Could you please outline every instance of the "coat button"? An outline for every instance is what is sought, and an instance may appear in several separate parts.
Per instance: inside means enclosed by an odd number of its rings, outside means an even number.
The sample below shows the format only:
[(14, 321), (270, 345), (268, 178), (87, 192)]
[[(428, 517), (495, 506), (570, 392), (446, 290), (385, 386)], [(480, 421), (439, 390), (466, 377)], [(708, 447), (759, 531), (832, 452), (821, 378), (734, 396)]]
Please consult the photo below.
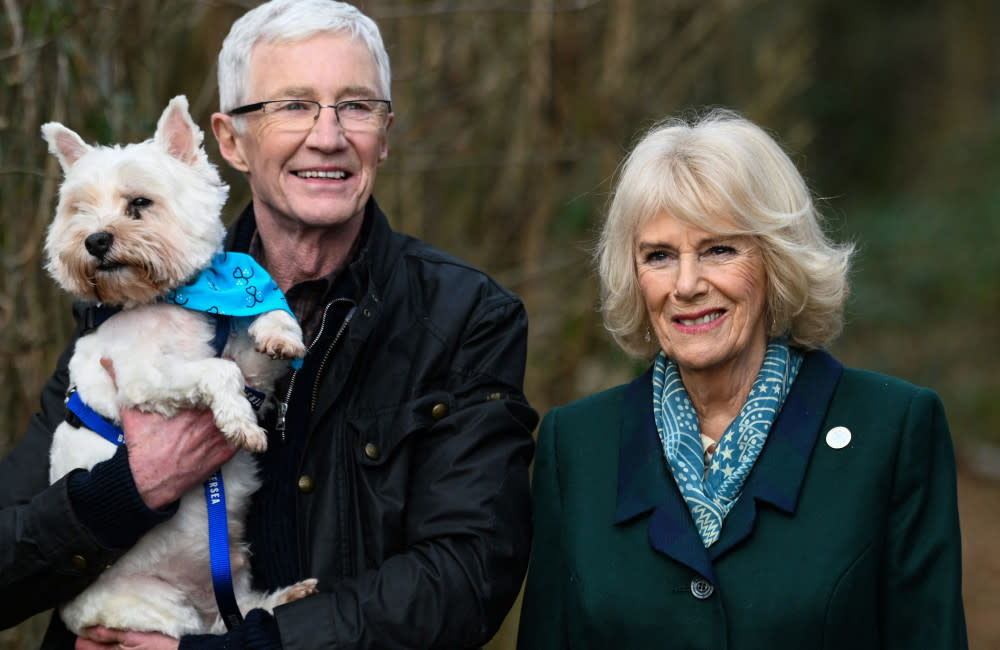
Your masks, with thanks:
[(297, 485), (300, 492), (304, 494), (308, 494), (313, 492), (315, 486), (313, 480), (310, 476), (306, 475), (302, 475), (298, 480)]
[(79, 570), (86, 570), (88, 566), (88, 562), (86, 558), (81, 555), (77, 554), (72, 556), (70, 560), (72, 565)]
[(431, 415), (435, 420), (439, 420), (448, 415), (448, 408), (446, 404), (442, 403), (437, 403), (439, 404), (434, 405), (431, 411)]
[(696, 598), (702, 600), (709, 598), (714, 592), (714, 586), (708, 581), (701, 577), (697, 577), (691, 581), (690, 588), (692, 595)]
[(367, 442), (364, 447), (364, 452), (367, 457), (371, 460), (377, 460), (380, 458), (381, 454), (379, 446), (372, 442)]

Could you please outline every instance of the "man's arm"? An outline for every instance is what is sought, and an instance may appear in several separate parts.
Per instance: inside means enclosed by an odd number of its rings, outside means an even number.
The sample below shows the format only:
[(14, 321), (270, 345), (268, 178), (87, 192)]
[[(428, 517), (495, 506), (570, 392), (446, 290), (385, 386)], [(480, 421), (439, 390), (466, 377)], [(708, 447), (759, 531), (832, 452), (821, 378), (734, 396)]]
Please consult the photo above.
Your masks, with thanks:
[(497, 303), (467, 323), (453, 358), (449, 389), (458, 407), (413, 438), (412, 452), (404, 470), (409, 476), (402, 552), (390, 557), (380, 566), (334, 584), (320, 584), (321, 593), (274, 610), (284, 648), (478, 647), (494, 634), (516, 598), (526, 570), (531, 538), (530, 494), (528, 470), (533, 452), (532, 431), (538, 418), (521, 393), (526, 353), (527, 318), (522, 305), (514, 299)]
[[(234, 453), (215, 430), (210, 413), (187, 411), (170, 421), (136, 412), (123, 412), (126, 446), (90, 470), (76, 470), (49, 486), (49, 453), (54, 429), (64, 417), (64, 397), (68, 383), (67, 365), (73, 349), (72, 343), (60, 358), (56, 370), (42, 390), (40, 411), (32, 418), (20, 443), (0, 461), (0, 597), (11, 606), (0, 610), (0, 628), (9, 627), (74, 597), (138, 540), (141, 535), (173, 513), (170, 505), (188, 487), (196, 484)], [(189, 449), (186, 459), (176, 457), (178, 441)], [(82, 309), (76, 309), (78, 323), (82, 320)]]
[(63, 416), (63, 398), (68, 380), (66, 366), (72, 349), (71, 345), (60, 358), (56, 371), (43, 388), (41, 396), (41, 410), (33, 416), (20, 443), (0, 460), (0, 595), (9, 606), (0, 609), (0, 627), (9, 627), (76, 594), (94, 579), (104, 565), (113, 559), (75, 515), (70, 498), (67, 477), (49, 486), (49, 452), (54, 428)]

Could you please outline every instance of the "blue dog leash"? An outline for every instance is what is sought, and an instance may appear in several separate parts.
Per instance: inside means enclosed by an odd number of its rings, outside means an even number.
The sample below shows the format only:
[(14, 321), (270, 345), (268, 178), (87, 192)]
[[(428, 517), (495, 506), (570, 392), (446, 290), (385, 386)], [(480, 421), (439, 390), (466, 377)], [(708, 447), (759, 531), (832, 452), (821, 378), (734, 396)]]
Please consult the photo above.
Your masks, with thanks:
[[(208, 520), (210, 564), (213, 587), (216, 602), (227, 629), (231, 630), (241, 626), (243, 619), (235, 599), (230, 562), (227, 518), (223, 478), (221, 468), (213, 473), (204, 483)], [(116, 446), (124, 443), (124, 433), (121, 428), (111, 423), (83, 402), (78, 393), (74, 390), (66, 402), (66, 407), (84, 426), (98, 434)]]
[[(280, 309), (294, 315), (280, 289), (267, 272), (248, 254), (224, 252), (216, 255), (209, 266), (187, 284), (170, 292), (163, 300), (185, 308), (206, 313), (215, 318), (215, 332), (212, 343), (217, 356), (222, 354), (234, 319), (248, 318), (269, 311)], [(228, 530), (223, 479), (220, 467), (204, 484), (208, 518), (210, 563), (214, 594), (221, 615), (228, 629), (239, 627), (243, 620), (235, 599), (229, 553)], [(85, 404), (74, 390), (67, 400), (66, 407), (83, 425), (117, 446), (124, 443), (124, 432)], [(86, 312), (86, 331), (91, 331), (116, 312), (116, 308), (96, 306)], [(266, 396), (246, 385), (244, 391), (254, 409), (258, 410)], [(302, 364), (300, 359), (290, 363), (296, 369)]]
[(221, 467), (213, 473), (204, 484), (208, 518), (210, 563), (214, 594), (219, 611), (228, 630), (236, 629), (244, 622), (235, 598), (230, 562), (227, 517), (225, 502), (225, 494)]

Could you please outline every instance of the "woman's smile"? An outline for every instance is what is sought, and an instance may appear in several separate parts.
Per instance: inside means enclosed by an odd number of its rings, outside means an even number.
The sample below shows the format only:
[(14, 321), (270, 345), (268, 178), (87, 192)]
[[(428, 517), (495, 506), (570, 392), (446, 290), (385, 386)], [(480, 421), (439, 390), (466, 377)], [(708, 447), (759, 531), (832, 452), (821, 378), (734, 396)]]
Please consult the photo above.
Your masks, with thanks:
[(690, 315), (679, 315), (673, 317), (673, 321), (678, 327), (682, 331), (690, 333), (697, 333), (711, 329), (720, 323), (727, 313), (725, 309), (709, 309), (698, 314)]
[[(706, 371), (715, 376), (733, 375), (755, 377), (766, 346), (766, 276), (762, 257), (755, 240), (749, 236), (720, 234), (703, 230), (662, 213), (640, 226), (635, 241), (635, 262), (640, 287), (649, 317), (652, 331), (666, 356), (676, 362), (682, 374)], [(719, 232), (724, 232), (731, 226), (719, 218)]]

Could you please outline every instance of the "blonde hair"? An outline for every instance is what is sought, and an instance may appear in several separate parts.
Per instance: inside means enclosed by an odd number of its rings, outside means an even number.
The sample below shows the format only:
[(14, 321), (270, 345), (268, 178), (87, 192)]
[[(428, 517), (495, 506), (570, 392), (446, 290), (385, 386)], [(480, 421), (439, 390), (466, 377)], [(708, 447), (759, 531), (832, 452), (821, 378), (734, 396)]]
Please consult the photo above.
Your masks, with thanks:
[(654, 125), (639, 141), (621, 164), (595, 256), (601, 283), (601, 305), (605, 326), (625, 352), (639, 358), (651, 358), (660, 350), (656, 340), (645, 341), (650, 322), (638, 283), (634, 250), (635, 235), (644, 224), (662, 213), (710, 233), (752, 235), (762, 252), (767, 278), (768, 337), (787, 336), (790, 344), (805, 349), (820, 347), (834, 340), (842, 329), (844, 304), (849, 293), (848, 272), (854, 245), (833, 243), (825, 235), (809, 189), (798, 170), (778, 144), (761, 128), (732, 111), (717, 109), (691, 122), (676, 117)]

